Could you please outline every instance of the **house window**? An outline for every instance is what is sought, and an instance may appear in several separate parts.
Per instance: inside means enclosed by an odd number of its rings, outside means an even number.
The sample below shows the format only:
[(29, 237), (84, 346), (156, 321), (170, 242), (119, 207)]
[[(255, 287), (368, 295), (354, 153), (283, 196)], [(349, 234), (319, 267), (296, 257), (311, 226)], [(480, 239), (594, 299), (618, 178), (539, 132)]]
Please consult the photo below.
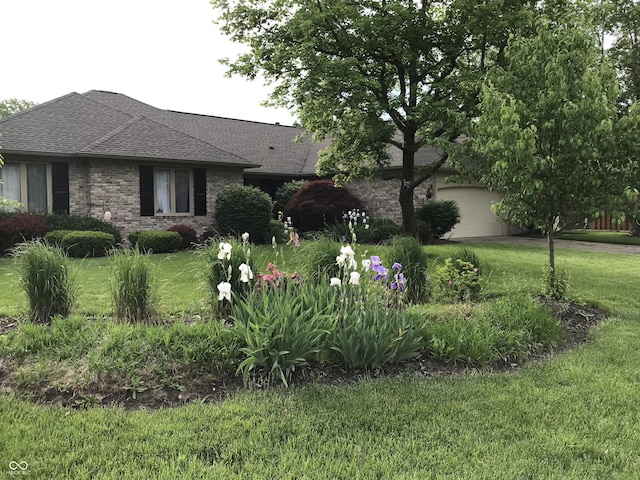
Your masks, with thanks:
[(186, 169), (140, 165), (140, 216), (189, 215), (202, 216), (206, 215), (206, 169), (200, 168)]
[(52, 202), (51, 195), (51, 169), (47, 164), (31, 163), (22, 163), (20, 164), (6, 164), (0, 170), (0, 180), (2, 180), (2, 185), (0, 185), (0, 197), (21, 202), (25, 211), (33, 213), (50, 211)]

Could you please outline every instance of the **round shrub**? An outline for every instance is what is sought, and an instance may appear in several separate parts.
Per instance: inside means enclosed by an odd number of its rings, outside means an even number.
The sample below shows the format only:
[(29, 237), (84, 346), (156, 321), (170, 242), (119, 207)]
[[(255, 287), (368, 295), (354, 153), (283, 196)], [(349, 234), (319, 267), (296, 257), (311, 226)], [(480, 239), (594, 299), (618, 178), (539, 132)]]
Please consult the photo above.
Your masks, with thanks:
[(73, 215), (61, 213), (44, 214), (43, 216), (48, 231), (62, 230), (85, 231), (99, 231), (113, 234), (116, 244), (122, 243), (122, 237), (120, 231), (114, 224), (88, 216)]
[(215, 219), (218, 227), (223, 234), (232, 234), (239, 235), (245, 232), (249, 232), (251, 240), (257, 243), (271, 240), (267, 238), (271, 218), (272, 202), (268, 194), (254, 187), (238, 185), (226, 187), (216, 198)]
[(453, 229), (456, 224), (460, 222), (461, 217), (459, 208), (456, 202), (452, 200), (446, 201), (436, 201), (428, 203), (419, 208), (416, 213), (416, 219), (426, 222), (430, 225), (432, 234), (436, 238), (440, 238)]
[(65, 235), (73, 231), (71, 230), (55, 230), (46, 233), (44, 237), (45, 241), (50, 245), (55, 246), (62, 247), (63, 244), (62, 241)]
[(169, 231), (178, 232), (181, 237), (181, 241), (179, 249), (184, 250), (192, 248), (194, 244), (198, 242), (196, 230), (192, 227), (187, 225), (182, 224), (178, 224), (170, 227), (166, 230)]
[(46, 223), (41, 215), (21, 213), (17, 213), (8, 216), (0, 221), (0, 252), (6, 251), (14, 247), (19, 243), (41, 237), (46, 233)]
[(308, 182), (294, 195), (284, 208), (284, 217), (291, 217), (295, 228), (302, 232), (317, 231), (342, 220), (343, 214), (348, 211), (362, 208), (361, 202), (345, 188), (335, 186), (333, 180), (319, 180)]
[(274, 202), (273, 211), (276, 216), (279, 212), (283, 212), (285, 207), (292, 197), (304, 186), (308, 183), (308, 180), (294, 180), (289, 182), (284, 183), (281, 187), (276, 190), (274, 197)]
[(137, 245), (141, 251), (157, 253), (168, 253), (176, 251), (179, 247), (182, 241), (182, 238), (178, 232), (174, 232), (159, 230), (150, 230), (138, 233)]
[(393, 220), (386, 218), (375, 218), (370, 221), (370, 225), (369, 229), (365, 229), (360, 225), (356, 233), (358, 234), (358, 241), (361, 243), (377, 244), (391, 239), (396, 236), (401, 234), (401, 229)]
[(115, 239), (113, 235), (109, 233), (96, 231), (71, 231), (62, 237), (61, 242), (62, 248), (67, 252), (70, 257), (79, 258), (105, 256), (115, 245)]
[(136, 246), (138, 242), (138, 238), (141, 232), (142, 231), (132, 231), (127, 235), (127, 239), (133, 248), (134, 247)]

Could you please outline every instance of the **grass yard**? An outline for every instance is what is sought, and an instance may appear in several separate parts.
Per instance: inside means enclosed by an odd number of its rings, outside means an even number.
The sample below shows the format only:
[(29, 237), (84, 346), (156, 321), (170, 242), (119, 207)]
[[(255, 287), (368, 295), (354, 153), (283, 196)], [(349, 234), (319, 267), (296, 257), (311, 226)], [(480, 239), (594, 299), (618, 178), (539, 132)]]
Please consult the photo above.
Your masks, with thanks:
[[(126, 411), (120, 408), (92, 408), (80, 410), (38, 406), (7, 393), (0, 395), (0, 468), (9, 471), (10, 462), (27, 462), (30, 478), (141, 478), (276, 478), (555, 479), (635, 479), (640, 468), (640, 430), (636, 427), (640, 412), (640, 357), (636, 351), (640, 340), (640, 256), (564, 250), (559, 243), (558, 265), (569, 274), (572, 297), (610, 311), (610, 319), (593, 330), (590, 342), (574, 350), (510, 373), (473, 372), (463, 376), (431, 378), (414, 374), (337, 386), (313, 385), (300, 388), (244, 392), (217, 404), (190, 404), (183, 408), (153, 411)], [(472, 247), (491, 268), (484, 291), (490, 295), (540, 292), (547, 250), (513, 245), (478, 243)], [(158, 273), (164, 283), (162, 299), (169, 312), (197, 311), (203, 293), (195, 287), (193, 253), (157, 257)], [(107, 314), (110, 308), (104, 281), (105, 260), (82, 261), (79, 311), (94, 315)], [(10, 260), (0, 260), (0, 315), (21, 315), (27, 307), (14, 304), (20, 296)], [(433, 265), (458, 247), (449, 245), (426, 247)], [(266, 264), (272, 252), (266, 248), (260, 251), (261, 263)], [(295, 258), (288, 257), (285, 265), (295, 265)]]
[(633, 237), (629, 236), (628, 232), (601, 231), (583, 230), (569, 230), (562, 233), (561, 239), (583, 241), (590, 242), (629, 245), (640, 245), (640, 237)]

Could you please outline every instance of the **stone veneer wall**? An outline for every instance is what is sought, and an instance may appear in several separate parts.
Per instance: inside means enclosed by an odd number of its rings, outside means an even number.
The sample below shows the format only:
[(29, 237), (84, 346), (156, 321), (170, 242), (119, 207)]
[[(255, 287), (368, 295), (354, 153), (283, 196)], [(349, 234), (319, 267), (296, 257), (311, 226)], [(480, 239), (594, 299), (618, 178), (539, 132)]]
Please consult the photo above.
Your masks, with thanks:
[[(90, 216), (101, 219), (106, 211), (111, 212), (111, 220), (121, 231), (124, 239), (131, 231), (157, 229), (164, 230), (175, 224), (185, 224), (194, 227), (199, 235), (208, 229), (215, 227), (214, 213), (215, 209), (215, 200), (219, 192), (226, 186), (243, 182), (242, 168), (207, 167), (207, 216), (140, 216), (140, 196), (139, 163), (120, 161), (112, 161), (84, 159), (77, 162), (70, 162), (69, 169), (70, 193), (70, 213)], [(184, 164), (179, 166), (184, 168)]]
[[(345, 187), (361, 201), (367, 214), (373, 218), (389, 218), (399, 225), (403, 224), (399, 199), (400, 180), (396, 178), (391, 179), (357, 180), (346, 184)], [(414, 190), (414, 205), (416, 209), (428, 202), (426, 196), (429, 186), (434, 183), (428, 180)]]

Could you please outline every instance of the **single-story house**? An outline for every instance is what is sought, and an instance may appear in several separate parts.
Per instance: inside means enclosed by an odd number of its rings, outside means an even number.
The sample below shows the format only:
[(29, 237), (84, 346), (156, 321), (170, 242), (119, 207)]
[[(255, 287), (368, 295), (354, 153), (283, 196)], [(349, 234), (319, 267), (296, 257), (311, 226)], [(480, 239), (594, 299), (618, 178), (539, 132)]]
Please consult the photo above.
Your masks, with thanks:
[[(100, 218), (110, 211), (112, 222), (122, 229), (124, 235), (134, 230), (167, 228), (177, 223), (190, 224), (200, 233), (212, 226), (216, 195), (227, 185), (237, 183), (255, 185), (271, 194), (286, 181), (303, 178), (314, 178), (318, 153), (326, 144), (311, 141), (302, 128), (187, 113), (159, 109), (121, 94), (94, 90), (83, 94), (71, 93), (0, 120), (0, 146), (6, 164), (0, 170), (0, 196), (21, 201), (28, 211), (60, 211)], [(479, 186), (446, 184), (446, 168), (416, 191), (416, 206), (426, 202), (428, 198), (456, 200), (462, 209), (462, 221), (454, 230), (452, 237), (499, 235), (508, 233), (506, 225), (496, 222), (490, 206), (498, 197)], [(398, 196), (400, 156), (392, 155), (393, 159), (383, 178), (372, 182), (358, 181), (347, 186), (362, 201), (370, 215), (400, 220)], [(417, 163), (435, 161), (438, 152), (424, 148), (418, 155)]]

